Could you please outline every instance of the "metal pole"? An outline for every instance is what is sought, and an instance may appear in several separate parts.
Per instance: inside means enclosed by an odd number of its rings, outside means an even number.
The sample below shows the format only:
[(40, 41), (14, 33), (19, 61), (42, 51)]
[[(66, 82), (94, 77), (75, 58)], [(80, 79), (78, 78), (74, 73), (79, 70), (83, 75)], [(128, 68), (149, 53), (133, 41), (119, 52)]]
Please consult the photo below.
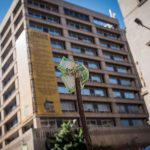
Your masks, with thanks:
[(80, 119), (83, 130), (84, 137), (86, 142), (87, 148), (87, 150), (92, 150), (91, 138), (90, 137), (87, 125), (86, 124), (86, 120), (84, 112), (82, 97), (81, 92), (80, 82), (80, 78), (77, 72), (75, 76), (76, 91), (77, 99), (78, 103), (78, 107), (79, 111)]
[(144, 25), (143, 26), (143, 27), (149, 30), (150, 30), (150, 28)]

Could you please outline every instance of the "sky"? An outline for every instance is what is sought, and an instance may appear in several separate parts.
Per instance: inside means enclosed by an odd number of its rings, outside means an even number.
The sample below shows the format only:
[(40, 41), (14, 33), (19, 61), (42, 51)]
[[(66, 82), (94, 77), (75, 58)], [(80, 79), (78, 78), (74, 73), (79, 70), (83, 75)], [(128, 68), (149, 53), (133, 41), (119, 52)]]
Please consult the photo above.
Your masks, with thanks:
[[(71, 3), (72, 3), (88, 8), (98, 12), (100, 12), (104, 14), (109, 15), (109, 9), (110, 9), (117, 14), (116, 17), (119, 21), (121, 29), (122, 28), (126, 27), (125, 26), (124, 24), (122, 15), (118, 4), (117, 0), (65, 0), (67, 1)], [(13, 0), (0, 0), (0, 21), (1, 23), (10, 6)]]

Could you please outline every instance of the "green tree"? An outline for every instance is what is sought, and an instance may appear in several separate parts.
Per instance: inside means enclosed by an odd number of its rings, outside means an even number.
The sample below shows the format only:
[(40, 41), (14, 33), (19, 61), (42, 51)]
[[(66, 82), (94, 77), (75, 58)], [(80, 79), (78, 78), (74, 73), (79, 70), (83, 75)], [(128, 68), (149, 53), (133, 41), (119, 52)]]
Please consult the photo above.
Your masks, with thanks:
[(50, 138), (49, 141), (51, 149), (49, 150), (87, 150), (86, 146), (84, 142), (83, 131), (81, 128), (74, 128), (76, 121), (74, 120), (75, 121), (70, 121), (66, 122), (61, 125), (61, 128), (59, 132), (55, 134), (55, 136)]

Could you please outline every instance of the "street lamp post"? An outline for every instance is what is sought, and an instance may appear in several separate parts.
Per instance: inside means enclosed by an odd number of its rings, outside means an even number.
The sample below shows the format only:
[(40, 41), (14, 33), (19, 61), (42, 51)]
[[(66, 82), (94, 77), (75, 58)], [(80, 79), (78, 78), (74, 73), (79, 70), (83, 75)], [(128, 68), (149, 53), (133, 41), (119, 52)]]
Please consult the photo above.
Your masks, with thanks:
[(92, 146), (90, 137), (88, 129), (86, 122), (86, 120), (84, 112), (82, 97), (81, 92), (80, 81), (80, 77), (78, 73), (76, 73), (75, 76), (76, 93), (78, 103), (78, 107), (79, 111), (80, 119), (83, 130), (83, 132), (85, 139), (87, 147), (88, 150), (92, 150)]
[(83, 133), (85, 140), (87, 148), (87, 150), (92, 150), (91, 138), (90, 137), (86, 121), (86, 119), (84, 111), (83, 103), (82, 99), (81, 90), (84, 86), (85, 84), (89, 79), (89, 72), (87, 68), (83, 65), (79, 64), (77, 64), (73, 61), (67, 58), (63, 57), (60, 63), (57, 67), (62, 73), (62, 77), (61, 78), (66, 87), (70, 93), (74, 93), (76, 92), (77, 99), (78, 105), (79, 114), (80, 118), (80, 124), (83, 130)]
[(133, 21), (136, 21), (134, 22), (141, 26), (149, 30), (150, 30), (150, 28), (144, 25), (142, 21), (138, 18), (137, 18)]

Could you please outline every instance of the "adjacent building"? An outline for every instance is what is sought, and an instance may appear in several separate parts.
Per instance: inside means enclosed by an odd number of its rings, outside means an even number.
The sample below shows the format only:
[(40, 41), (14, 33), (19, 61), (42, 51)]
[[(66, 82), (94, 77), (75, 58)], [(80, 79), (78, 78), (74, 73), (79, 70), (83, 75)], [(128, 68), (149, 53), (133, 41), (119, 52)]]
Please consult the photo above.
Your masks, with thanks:
[[(150, 112), (150, 80), (149, 76), (150, 72), (149, 66), (150, 54), (149, 50), (150, 48), (150, 22), (149, 18), (150, 14), (149, 7), (150, 9), (150, 1), (148, 0), (131, 0), (133, 1), (128, 0), (124, 1), (125, 0), (118, 0), (121, 9), (124, 17), (124, 19), (126, 26), (126, 33), (130, 48), (133, 55), (136, 66), (137, 69), (139, 74), (142, 85), (142, 94), (144, 97), (144, 99), (148, 109), (149, 114)], [(143, 27), (137, 24), (135, 21), (136, 18), (141, 20), (144, 26), (149, 27), (147, 28)]]
[(141, 95), (141, 85), (124, 32), (120, 28), (117, 20), (109, 17), (97, 12), (59, 0), (15, 0), (4, 19), (0, 27), (0, 62), (1, 60), (0, 69), (1, 72), (0, 81), (1, 88), (0, 93), (0, 148), (4, 150), (10, 149), (15, 150), (25, 149), (32, 150), (44, 149), (46, 135), (59, 128), (63, 121), (68, 120), (77, 119), (77, 126), (79, 122), (79, 116), (76, 95), (68, 93), (60, 78), (61, 74), (56, 67), (63, 56), (70, 58), (80, 64), (84, 64), (89, 69), (90, 75), (90, 80), (82, 91), (85, 112), (93, 143), (105, 145), (117, 145), (132, 144), (132, 142), (139, 144), (148, 144), (150, 134), (150, 130), (147, 124), (148, 115), (143, 98)]

